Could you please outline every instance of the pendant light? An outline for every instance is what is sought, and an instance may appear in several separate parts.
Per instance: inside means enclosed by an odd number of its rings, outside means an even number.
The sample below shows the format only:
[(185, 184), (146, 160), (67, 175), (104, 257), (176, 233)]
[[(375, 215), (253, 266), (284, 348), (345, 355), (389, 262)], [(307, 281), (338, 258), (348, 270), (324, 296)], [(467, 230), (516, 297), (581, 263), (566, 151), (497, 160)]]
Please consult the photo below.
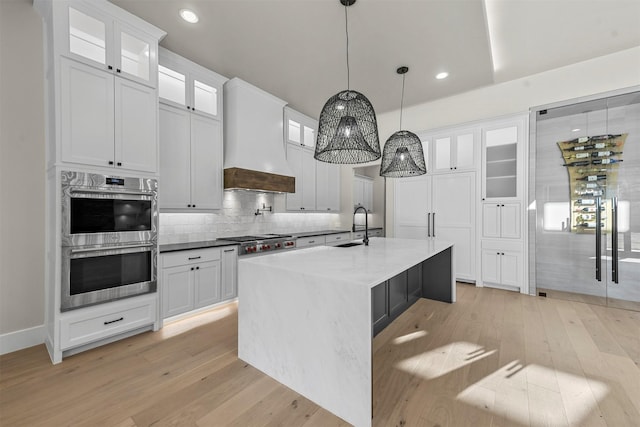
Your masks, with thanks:
[(330, 98), (324, 106), (320, 115), (314, 158), (322, 162), (345, 164), (353, 164), (369, 162), (379, 159), (381, 155), (376, 118), (373, 107), (369, 101), (363, 94), (350, 89), (349, 82), (349, 54), (348, 21), (347, 7), (353, 5), (357, 0), (339, 0), (345, 9), (345, 13), (347, 57), (347, 90), (342, 91)]
[[(384, 150), (381, 163), (380, 176), (387, 177), (408, 177), (422, 175), (426, 173), (426, 168), (422, 144), (418, 136), (411, 132), (406, 130), (399, 130), (389, 137), (384, 146)], [(404, 94), (405, 79), (405, 75), (408, 71), (408, 67), (404, 66), (397, 69), (397, 73), (402, 75), (403, 79), (401, 104), (400, 115), (400, 129), (402, 129), (402, 114)]]

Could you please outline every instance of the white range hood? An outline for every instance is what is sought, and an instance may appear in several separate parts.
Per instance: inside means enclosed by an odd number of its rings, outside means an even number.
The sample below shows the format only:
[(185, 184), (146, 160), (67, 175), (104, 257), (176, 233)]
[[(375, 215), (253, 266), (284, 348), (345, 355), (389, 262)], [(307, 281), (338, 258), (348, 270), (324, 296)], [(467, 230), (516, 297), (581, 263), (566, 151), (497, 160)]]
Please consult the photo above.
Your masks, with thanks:
[(295, 192), (295, 177), (287, 162), (283, 140), (283, 110), (286, 102), (238, 78), (234, 78), (226, 82), (224, 86), (224, 161), (225, 189), (237, 189), (278, 192)]

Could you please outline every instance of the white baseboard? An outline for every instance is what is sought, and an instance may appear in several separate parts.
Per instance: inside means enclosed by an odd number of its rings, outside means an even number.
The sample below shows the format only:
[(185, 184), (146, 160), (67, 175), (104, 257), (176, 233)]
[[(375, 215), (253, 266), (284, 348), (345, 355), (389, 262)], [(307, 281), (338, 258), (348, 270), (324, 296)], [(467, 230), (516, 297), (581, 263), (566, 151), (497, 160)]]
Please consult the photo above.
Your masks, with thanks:
[(26, 348), (44, 343), (45, 333), (45, 329), (44, 325), (33, 327), (0, 335), (0, 355), (6, 354)]

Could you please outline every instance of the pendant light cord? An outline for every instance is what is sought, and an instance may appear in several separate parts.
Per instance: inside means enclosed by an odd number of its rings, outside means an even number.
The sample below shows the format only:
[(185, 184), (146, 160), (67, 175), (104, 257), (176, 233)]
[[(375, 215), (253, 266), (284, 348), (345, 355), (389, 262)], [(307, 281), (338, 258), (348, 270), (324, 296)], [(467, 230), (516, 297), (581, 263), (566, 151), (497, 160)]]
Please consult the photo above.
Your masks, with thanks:
[(400, 130), (402, 130), (402, 124), (403, 106), (404, 95), (405, 85), (405, 74), (403, 74), (402, 92), (401, 99), (400, 121)]
[(345, 2), (344, 11), (345, 9), (345, 21), (346, 43), (346, 54), (347, 76), (347, 90), (350, 90), (350, 79), (349, 58), (349, 45), (348, 24), (348, 17), (347, 6), (348, 2)]

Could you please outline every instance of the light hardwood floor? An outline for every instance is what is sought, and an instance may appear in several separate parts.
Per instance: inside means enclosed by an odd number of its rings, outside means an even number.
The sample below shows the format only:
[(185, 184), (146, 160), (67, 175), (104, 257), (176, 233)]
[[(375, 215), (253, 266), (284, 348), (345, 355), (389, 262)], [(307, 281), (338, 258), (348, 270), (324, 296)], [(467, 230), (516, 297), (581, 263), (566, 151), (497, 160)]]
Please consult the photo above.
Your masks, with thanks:
[[(453, 305), (421, 299), (374, 340), (374, 426), (520, 426), (533, 425), (640, 426), (640, 313), (566, 301), (527, 296), (500, 290), (458, 284), (458, 302)], [(217, 426), (342, 426), (346, 423), (237, 358), (237, 307), (233, 304), (164, 327), (160, 332), (147, 333), (67, 358), (60, 365), (51, 365), (43, 345), (0, 357), (0, 426), (9, 426)]]

